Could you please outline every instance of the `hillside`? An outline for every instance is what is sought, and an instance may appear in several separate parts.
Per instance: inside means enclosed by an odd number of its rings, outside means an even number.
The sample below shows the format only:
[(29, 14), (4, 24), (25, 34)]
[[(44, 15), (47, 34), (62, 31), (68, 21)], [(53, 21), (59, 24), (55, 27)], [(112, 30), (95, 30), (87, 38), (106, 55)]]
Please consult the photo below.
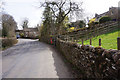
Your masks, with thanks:
[[(92, 46), (96, 47), (99, 46), (99, 38), (101, 38), (101, 43), (103, 48), (108, 49), (117, 49), (117, 41), (118, 33), (120, 33), (120, 30), (115, 30), (109, 33), (104, 34), (96, 37), (92, 38)], [(89, 45), (90, 44), (89, 40), (85, 40), (87, 41), (84, 41), (84, 45)], [(82, 43), (80, 42), (79, 42), (80, 44)]]

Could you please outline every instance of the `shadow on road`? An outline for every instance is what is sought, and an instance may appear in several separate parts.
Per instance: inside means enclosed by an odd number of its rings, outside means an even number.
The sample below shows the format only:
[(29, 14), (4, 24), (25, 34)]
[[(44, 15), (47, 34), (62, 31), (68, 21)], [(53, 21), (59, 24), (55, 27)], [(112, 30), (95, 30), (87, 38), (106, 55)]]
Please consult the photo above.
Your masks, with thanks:
[[(58, 51), (52, 46), (36, 40), (32, 40), (20, 39), (18, 44), (17, 44), (10, 48), (4, 51), (2, 55), (3, 57), (2, 61), (3, 63), (3, 67), (4, 77), (9, 78), (74, 78), (72, 72), (71, 67), (67, 62), (63, 56), (61, 55), (59, 51)], [(23, 69), (25, 70), (20, 70)], [(15, 74), (18, 73), (20, 74)]]
[(57, 74), (59, 77), (60, 78), (74, 78), (73, 74), (71, 69), (72, 69), (70, 65), (69, 63), (68, 65), (68, 63), (61, 53), (57, 50), (56, 49), (55, 47), (51, 46), (50, 45), (50, 50), (54, 53), (52, 55), (54, 59), (54, 65), (56, 69), (57, 73)]

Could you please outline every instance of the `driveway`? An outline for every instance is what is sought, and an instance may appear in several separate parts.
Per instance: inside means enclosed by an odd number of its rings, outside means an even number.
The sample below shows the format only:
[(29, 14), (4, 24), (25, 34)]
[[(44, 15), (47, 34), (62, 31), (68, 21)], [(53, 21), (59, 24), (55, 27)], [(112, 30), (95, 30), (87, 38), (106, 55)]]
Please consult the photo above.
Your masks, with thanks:
[(50, 46), (44, 43), (37, 41), (39, 40), (23, 39), (18, 39), (18, 43), (12, 47), (2, 52), (2, 67), (3, 73), (2, 77), (5, 78), (72, 78), (72, 75), (70, 70), (66, 64), (64, 62), (59, 53)]

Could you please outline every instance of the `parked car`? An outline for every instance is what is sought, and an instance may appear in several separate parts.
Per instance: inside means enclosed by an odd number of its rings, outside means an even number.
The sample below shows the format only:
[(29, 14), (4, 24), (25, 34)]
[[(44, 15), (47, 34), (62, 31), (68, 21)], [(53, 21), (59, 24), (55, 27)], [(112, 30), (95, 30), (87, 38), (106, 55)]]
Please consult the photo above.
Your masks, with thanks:
[(20, 36), (18, 33), (16, 36), (17, 39), (21, 37)]

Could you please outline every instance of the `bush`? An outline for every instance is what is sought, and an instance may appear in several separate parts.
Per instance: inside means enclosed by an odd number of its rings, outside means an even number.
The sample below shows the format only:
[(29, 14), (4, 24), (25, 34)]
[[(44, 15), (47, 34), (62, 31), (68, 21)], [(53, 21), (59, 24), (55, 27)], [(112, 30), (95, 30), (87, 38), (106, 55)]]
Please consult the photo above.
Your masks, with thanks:
[(102, 23), (113, 20), (109, 17), (107, 16), (103, 16), (105, 17), (101, 17), (99, 21), (99, 23)]
[(88, 25), (89, 27), (95, 25), (96, 21), (96, 18), (92, 18), (94, 19), (90, 19)]
[(11, 46), (17, 43), (17, 40), (15, 39), (2, 39), (2, 47), (3, 49)]
[(99, 24), (99, 22), (94, 22), (94, 24)]
[(69, 29), (68, 27), (68, 32), (71, 32), (75, 30), (75, 27), (70, 27)]
[(20, 33), (20, 37), (24, 38), (22, 37), (24, 37), (24, 33)]

